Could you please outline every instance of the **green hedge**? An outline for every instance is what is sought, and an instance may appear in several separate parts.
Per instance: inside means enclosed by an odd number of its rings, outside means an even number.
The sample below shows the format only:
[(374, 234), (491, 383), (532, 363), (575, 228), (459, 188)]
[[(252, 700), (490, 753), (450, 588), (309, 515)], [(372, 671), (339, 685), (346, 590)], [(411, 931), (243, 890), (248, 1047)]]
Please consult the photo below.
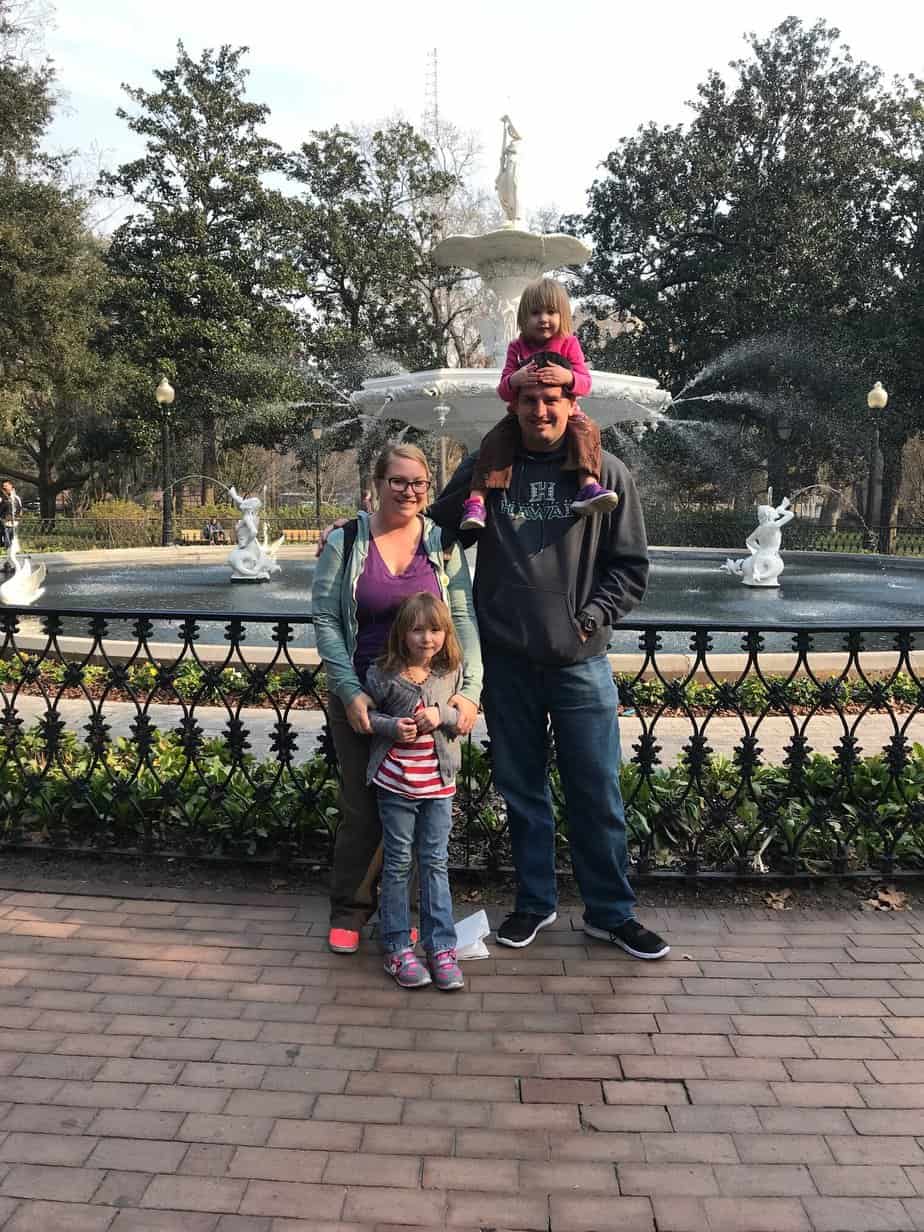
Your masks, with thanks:
[[(322, 755), (296, 766), (231, 754), (228, 742), (154, 730), (133, 741), (113, 740), (94, 754), (72, 734), (46, 729), (5, 736), (0, 743), (0, 841), (69, 847), (254, 858), (327, 860), (338, 819), (335, 775)], [(705, 869), (830, 872), (894, 867), (924, 869), (924, 746), (914, 745), (898, 770), (880, 756), (857, 759), (847, 774), (835, 759), (815, 753), (799, 768), (766, 765), (745, 772), (737, 762), (713, 756), (695, 776), (684, 761), (646, 776), (634, 761), (620, 767), (631, 849), (644, 871)], [(456, 807), (460, 814), (453, 844), (466, 863), (496, 868), (509, 862), (502, 805), (490, 785), (490, 763), (482, 748), (467, 745)], [(553, 798), (561, 821), (561, 789), (553, 768)], [(568, 840), (561, 825), (558, 839), (564, 851)]]

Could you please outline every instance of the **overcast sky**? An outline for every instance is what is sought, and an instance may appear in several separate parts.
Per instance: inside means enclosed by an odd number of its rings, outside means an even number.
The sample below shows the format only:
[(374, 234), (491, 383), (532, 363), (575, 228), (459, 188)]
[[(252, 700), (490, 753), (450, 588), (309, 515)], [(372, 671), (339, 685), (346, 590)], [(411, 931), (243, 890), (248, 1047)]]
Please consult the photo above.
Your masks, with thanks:
[(810, 22), (821, 16), (838, 27), (855, 54), (892, 74), (924, 76), (924, 10), (917, 0), (811, 5), (755, 0), (699, 4), (586, 0), (581, 6), (538, 0), (531, 6), (511, 0), (477, 0), (449, 5), (416, 0), (334, 2), (329, 0), (59, 0), (47, 49), (55, 61), (65, 98), (50, 138), (55, 147), (76, 147), (87, 155), (87, 165), (114, 165), (138, 153), (133, 137), (114, 112), (124, 101), (121, 82), (153, 89), (152, 69), (172, 66), (178, 37), (196, 58), (204, 46), (249, 45), (250, 97), (272, 107), (268, 133), (284, 147), (295, 147), (315, 128), (372, 122), (397, 112), (418, 123), (426, 107), (430, 51), (438, 49), (439, 111), (454, 123), (479, 134), (484, 150), (481, 179), (493, 182), (500, 142), (500, 114), (509, 112), (522, 135), (520, 193), (527, 211), (552, 204), (563, 210), (581, 210), (600, 161), (619, 139), (645, 122), (675, 123), (689, 116), (685, 104), (710, 67), (722, 68), (745, 51), (742, 35), (751, 29), (762, 36), (791, 12)]

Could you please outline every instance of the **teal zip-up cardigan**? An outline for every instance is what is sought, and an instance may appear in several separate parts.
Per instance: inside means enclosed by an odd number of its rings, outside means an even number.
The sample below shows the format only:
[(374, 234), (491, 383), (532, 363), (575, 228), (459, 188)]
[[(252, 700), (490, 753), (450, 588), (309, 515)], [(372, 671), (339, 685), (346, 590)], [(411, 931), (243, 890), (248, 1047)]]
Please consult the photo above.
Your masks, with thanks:
[[(312, 593), (312, 612), (318, 651), (326, 670), (328, 687), (346, 706), (363, 690), (353, 664), (358, 632), (356, 585), (366, 563), (371, 538), (369, 516), (360, 511), (355, 542), (349, 561), (343, 559), (343, 529), (331, 531), (316, 567)], [(441, 530), (433, 521), (423, 516), (425, 551), (436, 572), (443, 600), (449, 608), (463, 654), (463, 682), (460, 693), (478, 706), (482, 685), (482, 661), (468, 565), (460, 545), (456, 542), (445, 560), (441, 542)]]

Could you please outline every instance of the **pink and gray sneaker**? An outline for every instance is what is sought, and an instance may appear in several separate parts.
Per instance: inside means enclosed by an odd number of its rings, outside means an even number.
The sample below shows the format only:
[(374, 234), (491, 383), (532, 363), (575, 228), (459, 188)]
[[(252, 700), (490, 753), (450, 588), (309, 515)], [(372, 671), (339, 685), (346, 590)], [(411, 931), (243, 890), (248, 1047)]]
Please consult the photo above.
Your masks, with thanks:
[(464, 979), (458, 963), (456, 949), (448, 949), (428, 955), (428, 965), (434, 982), (439, 990), (450, 991), (464, 988)]
[(460, 529), (484, 529), (487, 515), (485, 504), (480, 499), (470, 498), (463, 504), (463, 516), (460, 525)]
[(432, 982), (430, 974), (411, 948), (385, 956), (384, 970), (403, 988), (417, 988), (427, 986)]
[(620, 498), (618, 494), (599, 485), (592, 481), (581, 488), (571, 506), (572, 511), (579, 516), (592, 516), (609, 512), (616, 508)]

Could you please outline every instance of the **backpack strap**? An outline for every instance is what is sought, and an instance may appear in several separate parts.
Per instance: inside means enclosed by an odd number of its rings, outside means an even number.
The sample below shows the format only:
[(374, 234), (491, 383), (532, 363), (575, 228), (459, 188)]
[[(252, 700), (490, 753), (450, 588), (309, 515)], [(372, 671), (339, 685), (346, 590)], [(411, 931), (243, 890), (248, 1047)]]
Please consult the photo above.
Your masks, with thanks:
[(343, 534), (343, 548), (342, 553), (344, 561), (349, 559), (356, 541), (358, 530), (358, 518), (352, 518), (345, 523), (342, 528)]

